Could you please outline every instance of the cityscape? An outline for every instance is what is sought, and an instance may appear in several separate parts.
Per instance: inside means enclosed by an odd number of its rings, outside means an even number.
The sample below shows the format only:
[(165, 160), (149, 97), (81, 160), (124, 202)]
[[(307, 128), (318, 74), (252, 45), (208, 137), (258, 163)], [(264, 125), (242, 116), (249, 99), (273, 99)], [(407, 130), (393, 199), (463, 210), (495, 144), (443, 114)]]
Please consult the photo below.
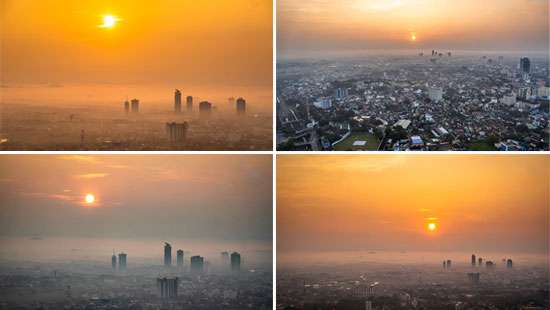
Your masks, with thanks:
[(547, 169), (548, 157), (542, 156), (455, 155), (451, 156), (426, 155), (412, 156), (400, 155), (349, 155), (287, 156), (277, 162), (277, 258), (276, 309), (388, 309), (548, 309), (550, 301), (548, 246), (549, 184)]
[(492, 0), (481, 3), (471, 0), (444, 3), (437, 0), (345, 0), (338, 2), (311, 0), (300, 1), (282, 0), (277, 3), (276, 145), (279, 151), (549, 151), (550, 62), (549, 58), (548, 3), (544, 1), (509, 0), (505, 2)]
[(207, 4), (189, 1), (177, 2), (139, 2), (124, 0), (109, 3), (87, 0), (77, 3), (55, 0), (33, 1), (8, 1), (1, 1), (2, 37), (0, 99), (0, 151), (270, 151), (273, 146), (273, 29), (272, 20), (273, 6), (271, 1), (225, 0)]
[(432, 51), (413, 55), (361, 56), (333, 59), (279, 61), (277, 69), (277, 142), (278, 150), (397, 151), (541, 151), (548, 150), (548, 130), (550, 94), (550, 65), (547, 56), (532, 57), (468, 54)]
[[(0, 159), (0, 192), (2, 199), (0, 211), (0, 309), (273, 309), (271, 157), (262, 155), (250, 156), (181, 156), (69, 155), (61, 156), (33, 155), (18, 157), (3, 155)], [(35, 173), (46, 174), (55, 182), (45, 183), (35, 178)], [(184, 170), (185, 174), (175, 173)]]

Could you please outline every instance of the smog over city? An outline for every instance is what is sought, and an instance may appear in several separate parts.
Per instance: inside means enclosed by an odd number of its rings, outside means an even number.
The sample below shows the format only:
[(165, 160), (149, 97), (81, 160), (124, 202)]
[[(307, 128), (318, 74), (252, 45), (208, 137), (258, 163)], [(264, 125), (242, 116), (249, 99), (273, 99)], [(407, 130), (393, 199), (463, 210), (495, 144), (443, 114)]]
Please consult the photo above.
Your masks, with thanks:
[(548, 158), (543, 155), (523, 156), (469, 155), (369, 155), (297, 155), (283, 157), (277, 164), (277, 309), (547, 309), (549, 305), (549, 181)]
[(269, 309), (272, 305), (272, 156), (260, 155), (168, 155), (156, 156), (134, 155), (3, 155), (0, 159), (0, 286), (0, 309), (58, 309), (67, 307), (77, 309), (158, 309), (242, 309), (246, 305), (258, 309)]
[(548, 151), (549, 139), (548, 125), (550, 97), (549, 28), (549, 1), (528, 0), (490, 1), (389, 0), (299, 1), (282, 0), (277, 2), (277, 149), (284, 151), (448, 151)]
[(0, 149), (5, 150), (269, 150), (272, 146), (272, 6), (270, 1), (219, 1), (207, 4), (184, 1), (121, 1), (111, 2), (87, 1), (71, 2), (58, 0), (36, 1), (9, 1), (1, 1), (2, 34), (0, 108)]

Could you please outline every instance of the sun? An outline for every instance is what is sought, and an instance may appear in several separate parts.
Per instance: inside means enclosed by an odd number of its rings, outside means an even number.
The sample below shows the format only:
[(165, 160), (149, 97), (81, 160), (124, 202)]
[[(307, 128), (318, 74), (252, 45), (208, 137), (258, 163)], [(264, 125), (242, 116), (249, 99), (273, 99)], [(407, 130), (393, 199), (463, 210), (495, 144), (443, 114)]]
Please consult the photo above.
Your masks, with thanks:
[(416, 34), (412, 33), (414, 34), (411, 34), (411, 38), (410, 36), (411, 41), (415, 42), (417, 38)]
[(87, 204), (91, 204), (95, 202), (95, 196), (93, 194), (89, 193), (85, 195), (85, 201)]
[(99, 27), (104, 28), (111, 28), (115, 27), (117, 23), (120, 19), (115, 16), (111, 15), (104, 15), (103, 18), (103, 24), (99, 25)]
[(436, 223), (430, 222), (432, 223), (428, 223), (427, 227), (429, 231), (434, 231), (438, 228), (437, 227)]

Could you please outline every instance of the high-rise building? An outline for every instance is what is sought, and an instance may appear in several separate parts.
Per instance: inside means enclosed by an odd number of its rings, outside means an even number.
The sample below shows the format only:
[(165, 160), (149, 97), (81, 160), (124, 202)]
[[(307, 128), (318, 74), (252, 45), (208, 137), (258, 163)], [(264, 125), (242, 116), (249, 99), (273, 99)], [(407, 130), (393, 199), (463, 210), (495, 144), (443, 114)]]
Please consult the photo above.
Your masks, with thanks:
[(115, 270), (116, 270), (117, 260), (115, 253), (113, 252), (112, 258), (111, 259), (112, 265), (112, 269)]
[(174, 109), (176, 113), (177, 113), (181, 112), (182, 98), (182, 94), (180, 90), (176, 89), (175, 91), (174, 98)]
[(469, 282), (473, 284), (478, 284), (480, 280), (480, 273), (469, 273), (467, 274)]
[(480, 256), (478, 259), (478, 266), (481, 267), (483, 262), (483, 260)]
[(229, 264), (229, 253), (226, 251), (222, 252), (221, 253), (221, 259), (222, 263), (224, 266), (228, 266)]
[(119, 253), (118, 257), (119, 263), (119, 271), (123, 271), (126, 270), (127, 258), (127, 254), (123, 253)]
[(212, 104), (210, 102), (206, 101), (203, 101), (199, 103), (199, 113), (203, 115), (207, 115), (211, 113), (212, 108)]
[(165, 242), (164, 251), (164, 265), (168, 267), (171, 266), (172, 263), (171, 256), (172, 258), (171, 253), (172, 248), (171, 245), (169, 243)]
[(494, 263), (491, 261), (486, 261), (485, 266), (486, 264), (486, 268), (492, 268), (494, 267)]
[(159, 294), (159, 297), (166, 299), (173, 298), (177, 298), (178, 292), (178, 279), (177, 277), (175, 278), (157, 278), (157, 286)]
[(446, 266), (446, 261), (443, 261), (443, 267), (445, 270)]
[(193, 106), (193, 97), (191, 96), (187, 96), (186, 99), (186, 107), (187, 111), (191, 111)]
[(238, 114), (244, 114), (246, 111), (246, 100), (241, 97), (236, 100), (236, 109)]
[(511, 268), (513, 268), (513, 263), (512, 259), (507, 259), (506, 262), (506, 267), (510, 269)]
[(475, 254), (472, 254), (471, 259), (471, 263), (472, 267), (475, 267), (476, 265), (476, 258)]
[(372, 302), (370, 301), (365, 301), (365, 310), (372, 310)]
[(447, 268), (451, 268), (451, 262), (452, 264), (451, 260), (447, 260), (447, 265), (446, 263), (447, 267)]
[(177, 265), (180, 270), (183, 266), (184, 256), (184, 251), (180, 249), (177, 252)]
[(132, 99), (131, 102), (131, 111), (134, 113), (138, 113), (139, 111), (139, 100), (137, 99)]
[(202, 273), (204, 268), (204, 258), (200, 256), (193, 256), (190, 258), (191, 270), (193, 272), (198, 273)]
[(129, 113), (130, 111), (130, 103), (127, 99), (124, 103), (124, 108), (126, 113)]
[(336, 99), (342, 99), (348, 96), (348, 89), (346, 88), (338, 88), (337, 90), (336, 88), (335, 95)]
[(187, 122), (180, 123), (172, 122), (170, 123), (166, 123), (166, 133), (171, 143), (180, 143), (184, 141), (185, 141), (186, 133), (189, 127)]
[(232, 271), (240, 271), (241, 263), (241, 257), (239, 253), (235, 252), (234, 251), (231, 255), (231, 267)]
[(525, 57), (524, 57), (520, 59), (520, 70), (522, 74), (529, 74), (531, 71), (531, 63), (529, 58)]

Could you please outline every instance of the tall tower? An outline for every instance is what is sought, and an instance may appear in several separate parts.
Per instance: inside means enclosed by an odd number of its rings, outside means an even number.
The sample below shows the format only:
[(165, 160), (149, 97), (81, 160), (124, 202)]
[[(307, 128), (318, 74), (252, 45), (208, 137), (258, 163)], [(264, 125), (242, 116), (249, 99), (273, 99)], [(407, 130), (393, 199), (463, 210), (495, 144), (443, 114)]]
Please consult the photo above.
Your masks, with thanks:
[(168, 267), (172, 266), (171, 265), (171, 249), (172, 249), (170, 244), (165, 242), (164, 251), (164, 265)]
[(520, 70), (522, 74), (528, 74), (530, 73), (531, 65), (530, 59), (526, 57), (524, 57), (520, 59)]
[(114, 249), (113, 251), (113, 254), (111, 259), (112, 263), (112, 267), (113, 271), (116, 270), (117, 260)]
[(245, 114), (246, 110), (246, 100), (241, 97), (236, 100), (236, 109), (238, 114), (241, 115)]
[(192, 256), (190, 259), (191, 267), (191, 271), (195, 273), (202, 273), (204, 269), (204, 258), (200, 256)]
[(174, 98), (174, 109), (176, 113), (182, 112), (181, 111), (181, 107), (182, 101), (181, 103), (182, 95), (182, 94), (180, 90), (176, 89), (175, 91)]
[(476, 258), (475, 254), (472, 254), (471, 259), (471, 263), (472, 267), (475, 267), (476, 265)]
[(177, 252), (177, 267), (181, 269), (182, 268), (183, 268), (184, 255), (184, 251), (180, 249)]
[(119, 259), (119, 269), (120, 271), (124, 271), (126, 270), (126, 266), (127, 260), (126, 262), (127, 256), (127, 254), (123, 253), (119, 253), (118, 257)]
[(231, 267), (232, 271), (240, 271), (241, 263), (241, 257), (239, 253), (235, 252), (234, 251), (231, 255)]
[(128, 98), (124, 103), (124, 107), (125, 113), (129, 113), (130, 111), (130, 101), (129, 103)]
[(187, 96), (186, 99), (186, 107), (187, 111), (191, 111), (193, 106), (193, 97), (191, 96)]
[(139, 100), (137, 99), (132, 99), (131, 102), (131, 111), (134, 113), (138, 113), (139, 111)]

